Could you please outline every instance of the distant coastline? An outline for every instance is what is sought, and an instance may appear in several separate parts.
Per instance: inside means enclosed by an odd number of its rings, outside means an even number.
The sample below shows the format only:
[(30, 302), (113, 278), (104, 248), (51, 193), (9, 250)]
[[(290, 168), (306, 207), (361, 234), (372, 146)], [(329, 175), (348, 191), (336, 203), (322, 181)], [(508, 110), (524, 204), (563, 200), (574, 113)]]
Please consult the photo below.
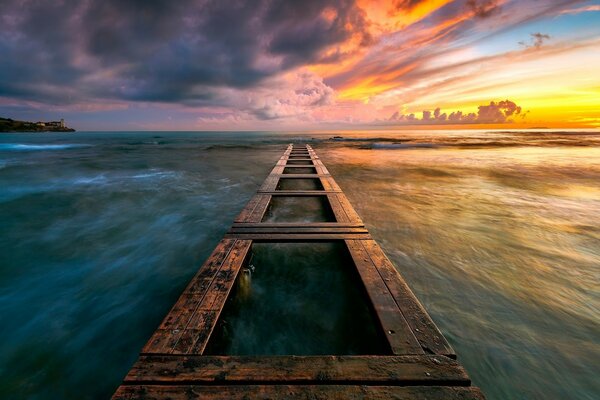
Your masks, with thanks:
[(15, 120), (8, 118), (0, 117), (0, 133), (19, 132), (75, 132), (75, 130), (66, 126), (63, 119), (59, 121), (37, 122), (31, 122)]

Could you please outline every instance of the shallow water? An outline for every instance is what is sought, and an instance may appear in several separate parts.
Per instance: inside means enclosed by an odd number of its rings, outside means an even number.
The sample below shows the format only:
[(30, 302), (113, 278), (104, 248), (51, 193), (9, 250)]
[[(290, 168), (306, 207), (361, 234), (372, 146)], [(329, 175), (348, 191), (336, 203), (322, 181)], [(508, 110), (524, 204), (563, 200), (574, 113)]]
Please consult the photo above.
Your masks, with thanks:
[(252, 255), (247, 267), (238, 280), (221, 317), (206, 354), (237, 355), (323, 355), (384, 354), (386, 342), (376, 328), (357, 274), (352, 267), (352, 260), (342, 241), (318, 243), (255, 243), (252, 247)]
[(287, 223), (296, 222), (301, 223), (324, 222), (335, 222), (335, 216), (327, 200), (326, 196), (273, 196), (263, 218), (262, 222), (277, 223)]
[(0, 320), (0, 398), (107, 398), (118, 385), (146, 341), (190, 279), (263, 180), (289, 141), (308, 141), (313, 145), (370, 229), (459, 354), (475, 384), (490, 398), (595, 399), (600, 391), (600, 236), (600, 133), (552, 132), (417, 131), (413, 132), (341, 134), (345, 140), (326, 140), (331, 135), (246, 133), (164, 133), (1, 134), (0, 139)]

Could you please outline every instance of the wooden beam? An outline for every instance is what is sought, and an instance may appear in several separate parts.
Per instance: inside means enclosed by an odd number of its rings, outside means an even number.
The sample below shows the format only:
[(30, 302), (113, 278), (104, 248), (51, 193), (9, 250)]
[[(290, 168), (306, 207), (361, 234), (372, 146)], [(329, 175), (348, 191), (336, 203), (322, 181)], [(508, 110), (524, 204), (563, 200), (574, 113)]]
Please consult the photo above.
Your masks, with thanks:
[(241, 239), (259, 241), (271, 241), (275, 242), (284, 241), (327, 241), (353, 239), (356, 240), (363, 240), (372, 239), (369, 233), (298, 233), (294, 234), (276, 233), (227, 233), (224, 237), (232, 239)]
[(119, 387), (112, 400), (129, 400), (133, 399), (154, 400), (182, 400), (201, 399), (205, 400), (220, 399), (238, 400), (259, 399), (265, 400), (272, 399), (311, 400), (321, 399), (336, 400), (351, 400), (355, 399), (382, 400), (480, 400), (485, 399), (479, 389), (471, 387), (435, 386), (415, 387), (387, 386), (327, 385), (234, 385), (230, 386), (218, 385), (184, 385), (180, 386), (160, 385), (124, 385)]
[(207, 342), (237, 275), (239, 269), (243, 263), (251, 244), (249, 240), (236, 240), (224, 239), (209, 258), (189, 285), (142, 350), (142, 354), (158, 353), (165, 354), (197, 352), (201, 354)]
[(318, 228), (314, 227), (274, 227), (233, 227), (227, 232), (230, 234), (255, 234), (253, 233), (268, 234), (272, 233), (275, 234), (368, 234), (367, 228), (361, 227), (322, 227)]
[(273, 196), (297, 196), (295, 197), (304, 196), (325, 196), (331, 193), (341, 193), (338, 191), (314, 190), (306, 190), (302, 191), (292, 190), (277, 190), (273, 191), (259, 191), (260, 194), (267, 194)]
[(446, 355), (455, 358), (456, 354), (423, 307), (399, 273), (374, 240), (367, 240), (361, 242), (371, 260), (377, 267), (379, 273), (393, 297), (418, 341), (426, 353)]
[(280, 383), (319, 384), (324, 382), (332, 383), (375, 385), (440, 385), (469, 386), (470, 381), (463, 367), (455, 360), (442, 356), (252, 356), (195, 356), (141, 356), (124, 379), (124, 384), (166, 384), (233, 383), (238, 384), (267, 383), (271, 384)]
[(425, 354), (419, 343), (413, 333), (377, 270), (377, 266), (374, 265), (359, 240), (346, 240), (348, 249), (363, 283), (378, 320), (393, 353), (397, 355), (404, 354)]
[(231, 228), (235, 228), (274, 227), (299, 227), (310, 228), (308, 227), (317, 228), (338, 227), (341, 228), (362, 228), (365, 226), (362, 224), (343, 224), (335, 222), (319, 222), (305, 223), (301, 222), (275, 223), (268, 223), (265, 222), (261, 223), (234, 223)]
[[(310, 145), (294, 147), (290, 144), (257, 193), (240, 213), (229, 231), (197, 273), (142, 350), (141, 355), (115, 394), (113, 399), (269, 399), (280, 398), (303, 399), (484, 399), (479, 389), (470, 387), (470, 380), (462, 367), (455, 359), (455, 353), (394, 266), (371, 237), (357, 213)], [(387, 354), (347, 356), (208, 356), (203, 354), (241, 269), (250, 253), (252, 242), (310, 242), (344, 240), (381, 334), (388, 346)], [(336, 222), (303, 222), (262, 223), (273, 196), (319, 196), (333, 212)], [(277, 190), (281, 179), (318, 179), (324, 190)], [(316, 174), (283, 174), (284, 170), (291, 171), (309, 167), (315, 169)], [(287, 164), (301, 161), (307, 164)]]

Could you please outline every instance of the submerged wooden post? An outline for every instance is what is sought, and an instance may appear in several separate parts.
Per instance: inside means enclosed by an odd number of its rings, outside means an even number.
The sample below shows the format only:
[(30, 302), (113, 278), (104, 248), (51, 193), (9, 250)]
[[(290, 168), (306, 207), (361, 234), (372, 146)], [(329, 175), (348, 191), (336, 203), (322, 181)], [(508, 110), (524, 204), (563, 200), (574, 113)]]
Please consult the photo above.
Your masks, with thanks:
[[(468, 375), (456, 359), (455, 353), (394, 266), (369, 234), (362, 221), (311, 146), (289, 146), (261, 187), (235, 220), (231, 228), (199, 270), (142, 350), (139, 358), (115, 393), (112, 399), (325, 399), (484, 399), (478, 388), (472, 386)], [(353, 262), (387, 351), (384, 355), (266, 356), (205, 355), (205, 350), (240, 271), (251, 251), (252, 243), (257, 242), (302, 242), (333, 241), (344, 242)], [(308, 223), (292, 222), (263, 222), (270, 204), (279, 196), (319, 196), (333, 213), (333, 221)], [(310, 180), (316, 187), (290, 189), (286, 186), (295, 179)], [(293, 173), (309, 168), (311, 173)]]

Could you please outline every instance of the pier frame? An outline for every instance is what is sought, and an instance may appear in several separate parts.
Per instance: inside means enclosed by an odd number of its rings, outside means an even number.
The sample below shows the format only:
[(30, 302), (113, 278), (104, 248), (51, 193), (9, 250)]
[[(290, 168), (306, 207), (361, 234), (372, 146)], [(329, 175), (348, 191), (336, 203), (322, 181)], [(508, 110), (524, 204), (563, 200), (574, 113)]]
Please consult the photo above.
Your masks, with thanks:
[[(140, 356), (115, 393), (112, 399), (268, 399), (277, 398), (306, 399), (321, 398), (344, 399), (484, 399), (483, 395), (471, 382), (465, 370), (456, 360), (456, 354), (394, 266), (370, 235), (363, 222), (311, 146), (289, 146), (264, 182), (234, 221), (232, 226), (199, 270), (142, 350)], [(365, 290), (368, 302), (389, 351), (386, 355), (270, 356), (217, 356), (203, 354), (241, 269), (247, 260), (253, 242), (284, 242), (343, 241)], [(324, 196), (333, 212), (335, 221), (307, 223), (281, 222), (276, 223), (262, 222), (272, 198), (279, 196)], [(280, 190), (281, 179), (318, 179), (323, 190)], [(288, 173), (294, 169), (313, 167), (315, 174)]]

